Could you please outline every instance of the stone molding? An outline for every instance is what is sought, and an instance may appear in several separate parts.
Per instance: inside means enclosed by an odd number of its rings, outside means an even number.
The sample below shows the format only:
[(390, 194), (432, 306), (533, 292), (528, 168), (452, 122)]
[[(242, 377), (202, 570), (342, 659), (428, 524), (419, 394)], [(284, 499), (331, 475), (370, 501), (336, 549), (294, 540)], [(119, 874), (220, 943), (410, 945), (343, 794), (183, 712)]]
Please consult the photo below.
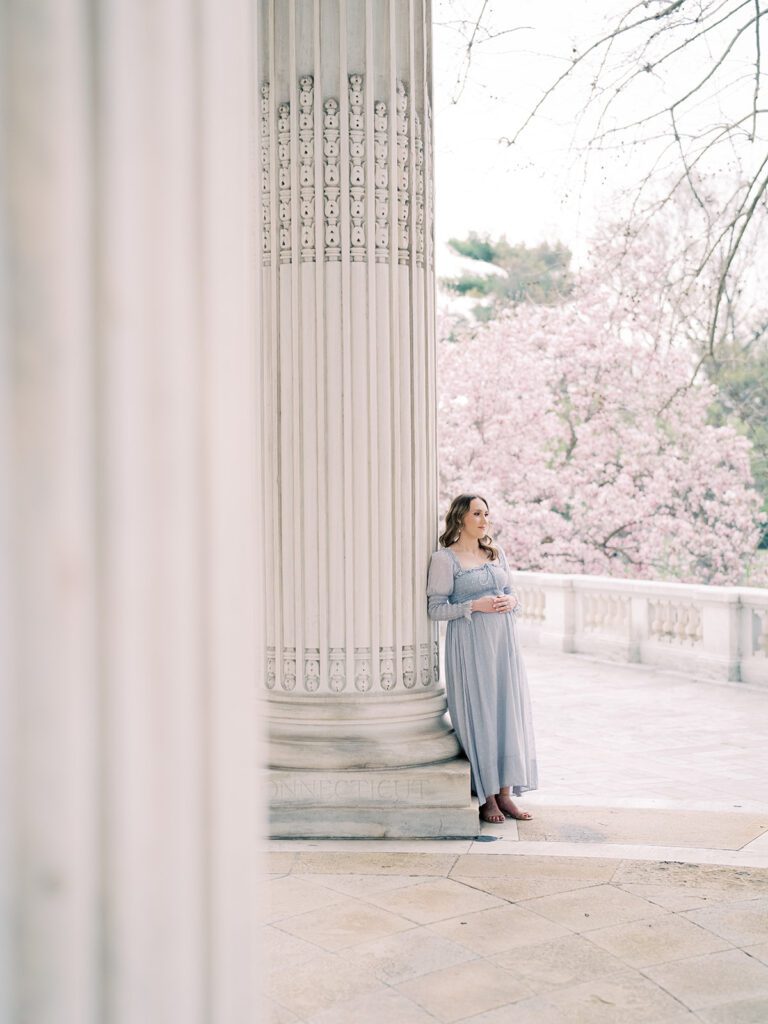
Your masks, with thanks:
[(302, 694), (273, 694), (270, 698), (270, 739), (268, 761), (271, 768), (328, 770), (400, 768), (451, 760), (459, 751), (456, 735), (444, 723), (446, 703), (443, 689), (432, 688), (415, 693), (402, 691), (386, 694), (370, 694), (362, 701), (359, 694), (316, 694), (311, 700)]
[[(275, 647), (270, 645), (267, 649), (265, 684), (268, 690), (290, 693), (295, 691), (313, 694), (321, 690), (338, 694), (349, 690), (363, 694), (374, 688), (370, 647), (355, 647), (353, 653), (354, 671), (350, 688), (346, 673), (347, 653), (344, 647), (331, 647), (324, 657), (317, 648), (304, 648), (303, 657), (293, 646), (282, 647), (279, 656)], [(414, 645), (404, 645), (399, 648), (399, 657), (395, 657), (395, 648), (391, 646), (379, 646), (378, 688), (385, 693), (397, 688), (412, 690), (434, 686), (439, 682), (439, 646), (437, 640), (420, 644), (418, 658), (414, 652)], [(322, 679), (327, 679), (327, 686), (323, 686)]]

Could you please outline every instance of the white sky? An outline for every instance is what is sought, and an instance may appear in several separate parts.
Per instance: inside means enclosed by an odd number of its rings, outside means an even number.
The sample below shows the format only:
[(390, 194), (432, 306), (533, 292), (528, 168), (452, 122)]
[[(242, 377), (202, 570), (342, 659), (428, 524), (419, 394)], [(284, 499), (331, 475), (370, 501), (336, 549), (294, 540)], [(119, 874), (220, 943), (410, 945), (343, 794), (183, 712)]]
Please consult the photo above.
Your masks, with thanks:
[(474, 230), (529, 243), (561, 240), (573, 248), (589, 232), (597, 210), (610, 199), (614, 184), (623, 184), (621, 159), (613, 166), (594, 167), (586, 183), (579, 160), (569, 148), (576, 111), (566, 109), (569, 93), (564, 89), (544, 110), (513, 148), (499, 143), (500, 136), (511, 135), (564, 65), (562, 57), (598, 31), (608, 13), (626, 9), (626, 0), (499, 0), (488, 7), (494, 26), (504, 29), (524, 28), (478, 46), (465, 87), (457, 103), (452, 102), (461, 73), (461, 39), (447, 23), (463, 10), (468, 17), (482, 6), (473, 0), (455, 4), (438, 0), (434, 10), (434, 73), (436, 200), (436, 231), (438, 243)]
[[(512, 148), (499, 143), (500, 137), (513, 135), (544, 91), (564, 69), (574, 46), (579, 53), (633, 6), (632, 0), (488, 0), (485, 19), (496, 30), (509, 31), (491, 42), (479, 42), (466, 85), (457, 103), (452, 102), (462, 73), (463, 41), (449, 22), (461, 16), (474, 22), (484, 0), (434, 0), (434, 73), (437, 274), (446, 273), (444, 243), (450, 236), (464, 236), (471, 230), (532, 244), (560, 240), (571, 247), (578, 263), (597, 220), (622, 206), (621, 189), (631, 189), (638, 181), (638, 153), (625, 148), (581, 158), (572, 144), (589, 88), (589, 69), (559, 90)], [(664, 82), (657, 74), (639, 76), (617, 116), (620, 124), (659, 104), (664, 96), (690, 86), (691, 61), (706, 60), (710, 53), (689, 54), (688, 67), (677, 65)], [(729, 120), (741, 99), (716, 86), (691, 115), (704, 121)], [(751, 55), (744, 51), (745, 79), (751, 90)], [(586, 117), (580, 128), (582, 141), (592, 135)], [(722, 168), (710, 167), (716, 175)]]

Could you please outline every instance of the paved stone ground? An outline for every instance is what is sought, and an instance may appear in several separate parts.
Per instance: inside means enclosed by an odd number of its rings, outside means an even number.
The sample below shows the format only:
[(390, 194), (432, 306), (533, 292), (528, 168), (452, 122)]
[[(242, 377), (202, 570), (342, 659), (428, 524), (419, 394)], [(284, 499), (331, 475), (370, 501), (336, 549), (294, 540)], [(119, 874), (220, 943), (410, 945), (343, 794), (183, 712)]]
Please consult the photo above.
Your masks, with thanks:
[(607, 664), (569, 656), (527, 652), (542, 769), (541, 788), (524, 802), (536, 814), (533, 822), (484, 827), (478, 841), (286, 841), (269, 844), (271, 913), (265, 933), (273, 964), (270, 987), (272, 1024), (453, 1024), (684, 1024), (768, 1024), (768, 691), (734, 685), (704, 683), (639, 667)]

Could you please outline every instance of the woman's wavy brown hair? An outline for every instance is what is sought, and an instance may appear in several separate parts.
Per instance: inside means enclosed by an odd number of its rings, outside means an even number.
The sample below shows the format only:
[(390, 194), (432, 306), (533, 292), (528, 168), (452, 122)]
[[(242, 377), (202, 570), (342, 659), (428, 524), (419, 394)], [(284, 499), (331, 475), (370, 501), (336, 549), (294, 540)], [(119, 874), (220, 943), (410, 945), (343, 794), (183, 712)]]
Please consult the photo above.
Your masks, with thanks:
[[(462, 526), (464, 517), (469, 510), (472, 501), (477, 498), (483, 502), (488, 510), (488, 501), (480, 495), (474, 494), (461, 494), (454, 498), (445, 517), (446, 529), (439, 537), (439, 541), (442, 546), (448, 547), (458, 540)], [(498, 550), (493, 544), (491, 536), (487, 534), (479, 540), (479, 547), (486, 552), (489, 560), (496, 561), (499, 556)]]

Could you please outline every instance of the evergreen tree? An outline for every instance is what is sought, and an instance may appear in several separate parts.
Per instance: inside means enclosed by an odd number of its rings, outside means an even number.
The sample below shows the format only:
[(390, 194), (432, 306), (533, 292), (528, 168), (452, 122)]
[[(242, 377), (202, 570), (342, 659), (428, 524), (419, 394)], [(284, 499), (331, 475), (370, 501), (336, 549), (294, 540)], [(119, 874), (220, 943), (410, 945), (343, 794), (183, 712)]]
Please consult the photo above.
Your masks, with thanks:
[(441, 285), (454, 293), (480, 299), (473, 312), (477, 319), (487, 321), (496, 316), (502, 308), (526, 301), (543, 305), (555, 304), (571, 294), (573, 285), (570, 269), (571, 251), (559, 242), (552, 245), (546, 242), (534, 247), (529, 247), (523, 243), (511, 245), (503, 234), (498, 240), (471, 231), (466, 239), (449, 239), (449, 245), (457, 254), (482, 264), (491, 264), (503, 273), (463, 271), (459, 277), (441, 279)]

